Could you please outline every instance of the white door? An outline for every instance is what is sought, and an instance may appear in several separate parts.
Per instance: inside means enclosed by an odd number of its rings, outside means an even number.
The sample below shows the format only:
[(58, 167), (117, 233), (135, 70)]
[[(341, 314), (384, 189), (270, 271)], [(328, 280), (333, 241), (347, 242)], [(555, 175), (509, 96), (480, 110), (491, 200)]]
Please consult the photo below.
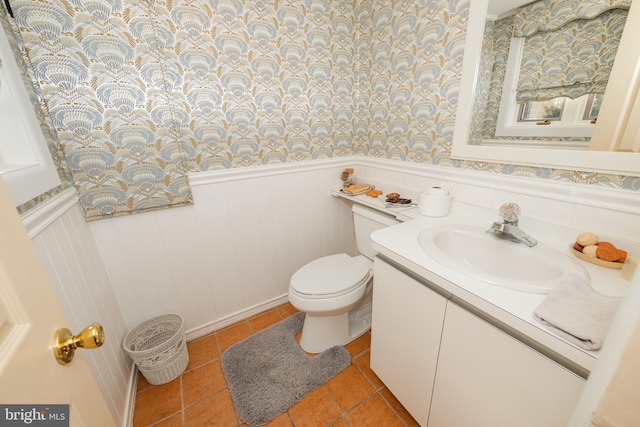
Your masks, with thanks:
[[(0, 409), (0, 426), (8, 419), (31, 416), (28, 405), (69, 405), (71, 427), (96, 426), (116, 426), (82, 351), (101, 351), (101, 349), (76, 350), (74, 360), (68, 365), (61, 365), (55, 360), (51, 345), (55, 331), (59, 328), (68, 327), (66, 319), (42, 265), (14, 206), (4, 183), (0, 179), (0, 405), (20, 404), (24, 407), (23, 414), (4, 408)], [(39, 422), (32, 422), (30, 426), (37, 426)]]

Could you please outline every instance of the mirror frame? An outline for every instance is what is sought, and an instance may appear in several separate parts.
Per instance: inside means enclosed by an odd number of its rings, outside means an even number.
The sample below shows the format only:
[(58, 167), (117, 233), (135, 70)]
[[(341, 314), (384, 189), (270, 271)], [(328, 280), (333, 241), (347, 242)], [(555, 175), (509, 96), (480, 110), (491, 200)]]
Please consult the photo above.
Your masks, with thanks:
[[(526, 147), (469, 145), (468, 142), (482, 46), (485, 22), (489, 0), (474, 0), (470, 5), (457, 115), (455, 123), (451, 155), (453, 159), (542, 167), (623, 175), (640, 176), (640, 153), (605, 151), (593, 151), (557, 148), (547, 149)], [(636, 43), (640, 36), (640, 7), (631, 7), (607, 87), (600, 114), (591, 141), (598, 141), (600, 145), (615, 146), (624, 139), (634, 142), (636, 148), (640, 143), (640, 96), (639, 92), (640, 80), (640, 43)]]

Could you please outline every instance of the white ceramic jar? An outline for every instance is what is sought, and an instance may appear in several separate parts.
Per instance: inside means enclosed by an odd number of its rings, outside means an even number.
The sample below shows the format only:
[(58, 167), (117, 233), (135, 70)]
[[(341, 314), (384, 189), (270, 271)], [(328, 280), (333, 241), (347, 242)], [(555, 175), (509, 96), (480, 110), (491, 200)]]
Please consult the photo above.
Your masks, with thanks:
[(442, 183), (428, 187), (420, 193), (418, 207), (418, 212), (423, 215), (430, 217), (439, 217), (446, 216), (449, 211), (451, 199), (451, 192), (449, 187), (446, 183)]

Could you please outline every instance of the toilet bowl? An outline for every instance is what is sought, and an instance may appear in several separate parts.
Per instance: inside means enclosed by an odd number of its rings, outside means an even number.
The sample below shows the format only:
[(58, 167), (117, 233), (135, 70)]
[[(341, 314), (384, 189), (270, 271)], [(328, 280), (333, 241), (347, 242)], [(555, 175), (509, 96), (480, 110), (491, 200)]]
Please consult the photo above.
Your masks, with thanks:
[(358, 249), (361, 254), (353, 257), (344, 253), (326, 256), (312, 261), (300, 268), (291, 278), (288, 295), (290, 303), (299, 311), (306, 312), (300, 343), (302, 349), (310, 353), (319, 353), (335, 345), (344, 345), (354, 340), (369, 330), (371, 322), (371, 308), (373, 265), (374, 252), (370, 246), (370, 235), (372, 231), (399, 223), (392, 215), (355, 204), (352, 209)]

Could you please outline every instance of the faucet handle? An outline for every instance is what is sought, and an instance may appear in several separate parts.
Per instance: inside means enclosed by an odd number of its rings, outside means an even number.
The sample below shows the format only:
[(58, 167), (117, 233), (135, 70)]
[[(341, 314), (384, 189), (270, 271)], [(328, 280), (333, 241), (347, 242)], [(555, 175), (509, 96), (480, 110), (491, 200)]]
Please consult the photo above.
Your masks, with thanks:
[(521, 213), (521, 209), (517, 204), (513, 203), (504, 203), (500, 208), (499, 213), (505, 223), (514, 224), (512, 225), (517, 225), (519, 216)]

